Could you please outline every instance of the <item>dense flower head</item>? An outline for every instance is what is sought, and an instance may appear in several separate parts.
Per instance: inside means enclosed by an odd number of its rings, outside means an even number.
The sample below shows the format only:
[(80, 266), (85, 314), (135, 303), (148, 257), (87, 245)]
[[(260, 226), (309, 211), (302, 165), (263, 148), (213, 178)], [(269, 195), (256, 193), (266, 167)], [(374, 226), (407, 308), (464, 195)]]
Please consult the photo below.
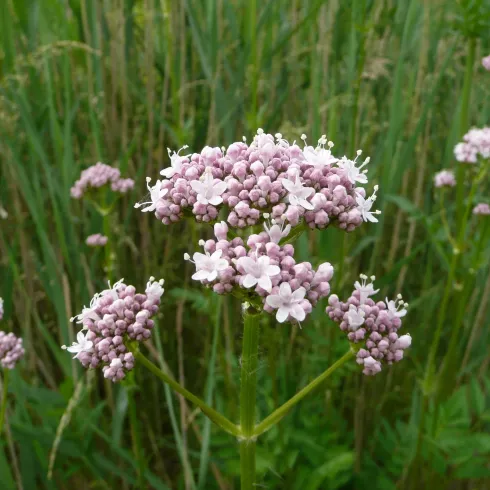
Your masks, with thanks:
[(434, 175), (434, 184), (436, 188), (449, 187), (454, 187), (456, 184), (456, 180), (453, 171), (449, 170), (442, 170)]
[(482, 58), (481, 62), (483, 67), (488, 71), (490, 71), (490, 55), (487, 56)]
[(490, 205), (487, 203), (479, 203), (474, 207), (472, 211), (474, 215), (486, 215), (486, 216), (490, 215)]
[(99, 233), (97, 234), (93, 234), (88, 236), (85, 241), (86, 245), (90, 246), (91, 247), (99, 247), (107, 245), (108, 237)]
[[(309, 262), (297, 263), (294, 258), (294, 247), (290, 244), (281, 245), (281, 240), (287, 238), (292, 227), (283, 220), (273, 220), (264, 224), (264, 231), (249, 236), (246, 242), (240, 237), (228, 239), (228, 225), (224, 222), (215, 224), (214, 228), (216, 240), (199, 241), (205, 253), (194, 253), (191, 260), (190, 254), (185, 254), (184, 258), (194, 263), (196, 270), (192, 278), (211, 288), (218, 294), (231, 293), (276, 316), (278, 322), (302, 322), (321, 298), (326, 297), (330, 291), (329, 282), (333, 275), (333, 267), (328, 263), (322, 263), (316, 271)], [(269, 219), (267, 212), (263, 218)]]
[(366, 199), (366, 190), (359, 185), (367, 184), (367, 157), (361, 164), (357, 160), (362, 152), (358, 151), (354, 160), (345, 157), (337, 158), (330, 152), (334, 144), (322, 136), (315, 147), (307, 145), (306, 136), (302, 136), (303, 148), (287, 141), (279, 133), (273, 136), (259, 129), (249, 145), (245, 140), (233, 143), (227, 149), (207, 146), (199, 153), (179, 154), (186, 146), (177, 152), (169, 153), (172, 165), (160, 171), (165, 180), (159, 181), (152, 187), (148, 186), (150, 194), (150, 202), (137, 203), (135, 207), (147, 206), (141, 210), (154, 212), (156, 217), (165, 224), (177, 223), (185, 214), (192, 214), (197, 221), (215, 223), (221, 208), (226, 208), (226, 223), (235, 228), (243, 228), (263, 222), (264, 214), (271, 214), (275, 219), (285, 216), (293, 227), (304, 220), (310, 228), (324, 228), (331, 224), (347, 231), (352, 231), (364, 221), (376, 221), (372, 216), (380, 211), (370, 211), (376, 195)]
[(454, 150), (455, 157), (457, 161), (467, 163), (477, 163), (479, 157), (480, 158), (486, 159), (490, 158), (490, 127), (485, 127), (483, 128), (473, 128), (464, 135), (463, 142), (458, 143), (455, 147)]
[(408, 304), (403, 301), (401, 295), (398, 295), (396, 300), (388, 300), (375, 302), (371, 297), (379, 291), (374, 289), (374, 276), (368, 277), (361, 274), (361, 281), (355, 282), (355, 289), (346, 302), (340, 301), (337, 295), (331, 295), (326, 312), (332, 320), (339, 324), (341, 330), (346, 333), (349, 341), (354, 344), (357, 352), (357, 363), (363, 367), (363, 373), (367, 375), (374, 375), (381, 371), (383, 364), (391, 364), (399, 361), (403, 358), (404, 352), (411, 344), (411, 338), (408, 334), (399, 336), (398, 332), (402, 325), (401, 317), (406, 316)]
[(163, 280), (157, 281), (151, 276), (144, 294), (137, 292), (134, 286), (124, 284), (122, 279), (110, 287), (94, 296), (88, 308), (84, 307), (81, 313), (72, 319), (83, 325), (82, 329), (77, 335), (77, 341), (70, 346), (61, 346), (68, 351), (74, 353), (83, 366), (93, 368), (101, 366), (105, 377), (115, 382), (124, 378), (127, 372), (134, 368), (134, 357), (126, 345), (126, 341), (144, 341), (150, 338), (154, 323), (151, 318), (156, 314), (163, 291)]
[(94, 165), (82, 171), (80, 179), (76, 181), (70, 191), (72, 197), (79, 200), (90, 188), (99, 188), (108, 184), (110, 184), (112, 191), (123, 194), (134, 188), (134, 180), (127, 178), (125, 179), (121, 178), (120, 170), (105, 164), (99, 162)]
[(18, 361), (24, 356), (25, 352), (22, 339), (17, 337), (12, 333), (6, 333), (0, 330), (0, 365), (4, 368), (9, 369), (13, 369)]

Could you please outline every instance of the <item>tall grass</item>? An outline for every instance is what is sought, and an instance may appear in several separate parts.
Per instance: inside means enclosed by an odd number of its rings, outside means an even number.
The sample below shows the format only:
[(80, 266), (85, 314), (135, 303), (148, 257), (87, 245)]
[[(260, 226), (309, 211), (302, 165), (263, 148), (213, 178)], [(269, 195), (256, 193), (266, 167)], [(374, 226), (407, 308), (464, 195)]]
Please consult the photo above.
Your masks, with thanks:
[[(304, 131), (313, 141), (325, 132), (335, 142), (336, 153), (352, 155), (359, 148), (371, 156), (370, 175), (382, 184), (379, 203), (383, 213), (379, 224), (346, 236), (333, 230), (305, 237), (298, 245), (299, 255), (332, 262), (336, 268), (334, 290), (346, 291), (359, 272), (375, 273), (383, 288), (402, 291), (410, 305), (409, 323), (414, 342), (407, 360), (371, 380), (361, 376), (354, 365), (342, 368), (350, 377), (335, 375), (319, 395), (303, 404), (266, 435), (258, 448), (257, 468), (263, 487), (276, 489), (395, 488), (485, 489), (490, 485), (488, 306), (490, 293), (488, 264), (470, 278), (451, 268), (452, 252), (446, 243), (432, 188), (432, 173), (452, 162), (452, 148), (468, 125), (488, 125), (490, 110), (490, 75), (479, 66), (479, 59), (490, 50), (490, 33), (474, 41), (474, 62), (467, 66), (467, 40), (452, 28), (458, 5), (450, 0), (370, 1), (110, 0), (5, 1), (0, 13), (0, 203), (10, 215), (0, 223), (0, 295), (5, 299), (6, 321), (1, 326), (23, 334), (27, 359), (11, 378), (7, 434), (0, 447), (1, 488), (92, 488), (221, 489), (238, 488), (239, 463), (233, 438), (219, 433), (166, 387), (137, 369), (133, 386), (111, 387), (85, 375), (58, 347), (72, 341), (74, 331), (68, 320), (103, 282), (103, 257), (84, 246), (84, 237), (103, 228), (95, 210), (69, 198), (69, 189), (83, 168), (100, 160), (119, 167), (137, 180), (136, 191), (118, 203), (119, 219), (111, 221), (117, 275), (140, 285), (150, 274), (166, 278), (164, 309), (148, 351), (161, 368), (237, 420), (238, 347), (242, 334), (236, 322), (239, 305), (227, 299), (218, 302), (191, 285), (181, 257), (208, 231), (199, 225), (165, 227), (152, 218), (134, 213), (133, 204), (144, 191), (144, 178), (168, 164), (166, 147), (226, 145), (261, 128), (297, 140)], [(278, 406), (343, 353), (345, 347), (320, 306), (302, 330), (265, 325), (257, 374), (261, 417)], [(435, 357), (437, 382), (444, 386), (421, 412), (422, 383), (429, 353)], [(57, 429), (77, 386), (82, 390), (61, 436)], [(51, 479), (46, 475), (55, 439), (55, 462)], [(433, 344), (438, 318), (442, 320), (440, 344)], [(471, 89), (465, 89), (465, 70), (471, 70)]]

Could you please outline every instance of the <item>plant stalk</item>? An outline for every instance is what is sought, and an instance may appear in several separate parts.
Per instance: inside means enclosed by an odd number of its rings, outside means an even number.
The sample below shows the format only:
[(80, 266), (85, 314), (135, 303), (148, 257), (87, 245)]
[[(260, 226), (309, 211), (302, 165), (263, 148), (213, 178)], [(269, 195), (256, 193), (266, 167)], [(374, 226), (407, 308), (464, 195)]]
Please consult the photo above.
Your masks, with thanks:
[(256, 445), (254, 436), (257, 380), (258, 348), (259, 328), (260, 318), (259, 314), (246, 311), (244, 313), (244, 326), (241, 365), (240, 415), (240, 425), (242, 436), (240, 443), (241, 483), (241, 490), (253, 490), (255, 486), (255, 475), (256, 471), (255, 456)]
[(136, 351), (134, 355), (137, 360), (160, 379), (167, 384), (173, 389), (199, 408), (208, 418), (225, 431), (237, 437), (242, 436), (242, 433), (239, 427), (234, 424), (224, 416), (208, 405), (198, 397), (183, 387), (176, 381), (165, 373), (157, 366), (153, 363), (140, 352)]
[(254, 428), (254, 436), (257, 437), (269, 429), (280, 421), (295, 405), (309, 394), (331, 375), (336, 369), (340, 367), (353, 357), (355, 354), (354, 350), (350, 349), (345, 354), (321, 374), (280, 407), (273, 412)]
[(3, 373), (3, 379), (2, 396), (0, 410), (0, 436), (2, 435), (5, 417), (7, 402), (8, 389), (9, 377), (9, 369), (4, 369)]

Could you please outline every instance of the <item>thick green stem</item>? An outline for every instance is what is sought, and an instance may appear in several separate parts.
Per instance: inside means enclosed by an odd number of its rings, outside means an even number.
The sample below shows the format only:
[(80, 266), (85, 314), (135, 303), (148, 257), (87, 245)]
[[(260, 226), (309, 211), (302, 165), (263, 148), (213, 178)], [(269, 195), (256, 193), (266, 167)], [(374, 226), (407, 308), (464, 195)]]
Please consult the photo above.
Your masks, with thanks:
[(7, 402), (8, 387), (9, 377), (9, 369), (5, 369), (4, 371), (3, 378), (3, 383), (2, 396), (0, 410), (0, 437), (2, 433), (5, 417)]
[(241, 490), (255, 490), (256, 486), (255, 480), (256, 468), (256, 441), (251, 439), (241, 441), (240, 446), (241, 477)]
[(255, 486), (255, 440), (254, 436), (255, 418), (258, 353), (259, 323), (259, 315), (246, 310), (244, 313), (244, 326), (241, 365), (240, 417), (240, 425), (243, 436), (240, 442), (241, 478), (241, 490), (252, 490)]
[(202, 400), (183, 387), (176, 381), (165, 373), (158, 367), (154, 364), (140, 352), (136, 351), (134, 354), (135, 358), (149, 370), (164, 382), (168, 384), (173, 389), (199, 408), (208, 418), (225, 431), (235, 436), (240, 437), (242, 434), (239, 427), (234, 424), (228, 419), (208, 405)]
[(257, 437), (269, 429), (280, 421), (295, 405), (309, 394), (331, 375), (335, 370), (344, 364), (354, 356), (355, 352), (350, 348), (345, 354), (320, 375), (312, 381), (289, 400), (267, 417), (259, 424), (255, 427), (254, 436)]

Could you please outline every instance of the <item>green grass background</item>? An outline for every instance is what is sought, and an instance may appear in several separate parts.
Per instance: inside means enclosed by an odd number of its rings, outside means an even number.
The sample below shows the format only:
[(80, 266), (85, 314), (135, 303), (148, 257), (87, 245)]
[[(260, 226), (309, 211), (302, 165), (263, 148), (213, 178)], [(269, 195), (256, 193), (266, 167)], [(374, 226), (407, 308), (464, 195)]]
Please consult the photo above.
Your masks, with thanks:
[[(138, 368), (126, 387), (105, 384), (100, 372), (87, 374), (58, 346), (72, 341), (77, 330), (67, 320), (103, 286), (103, 254), (84, 245), (86, 235), (102, 231), (102, 220), (90, 205), (71, 200), (68, 191), (83, 169), (99, 160), (115, 166), (137, 181), (134, 191), (120, 200), (110, 222), (116, 275), (141, 288), (151, 274), (166, 279), (166, 293), (147, 355), (233, 419), (237, 420), (241, 328), (238, 303), (230, 298), (217, 298), (190, 281), (191, 270), (182, 253), (195, 251), (199, 238), (211, 236), (209, 228), (186, 222), (168, 227), (132, 207), (145, 194), (145, 176), (156, 178), (160, 169), (168, 165), (167, 147), (199, 151), (206, 144), (221, 146), (254, 134), (258, 126), (296, 140), (305, 131), (313, 142), (325, 132), (335, 143), (336, 154), (352, 156), (359, 147), (371, 158), (369, 179), (380, 184), (378, 205), (383, 212), (379, 225), (368, 224), (348, 235), (335, 229), (303, 235), (295, 247), (298, 258), (318, 264), (328, 259), (336, 268), (332, 291), (346, 295), (360, 272), (376, 274), (383, 297), (401, 292), (411, 308), (403, 324), (414, 340), (406, 359), (373, 378), (362, 377), (355, 362), (344, 367), (258, 442), (259, 489), (490, 489), (489, 275), (487, 242), (485, 260), (479, 265), (465, 259), (449, 282), (447, 278), (452, 251), (446, 240), (431, 179), (437, 170), (455, 165), (451, 149), (470, 125), (484, 126), (490, 119), (490, 74), (480, 66), (481, 57), (490, 53), (490, 30), (464, 30), (485, 20), (485, 1), (415, 0), (0, 0), (0, 204), (9, 214), (0, 224), (0, 294), (6, 302), (2, 328), (23, 335), (26, 358), (12, 374), (7, 429), (0, 443), (0, 489), (238, 489), (238, 446), (231, 436), (224, 435), (150, 374)], [(260, 414), (262, 418), (341, 356), (348, 343), (320, 304), (301, 330), (266, 319), (262, 326), (258, 377)], [(423, 381), (431, 344), (435, 353), (436, 380), (428, 387)], [(481, 234), (474, 225), (465, 239), (468, 255)], [(450, 192), (444, 205), (451, 219), (457, 203)], [(443, 318), (441, 342), (434, 347), (434, 330)], [(476, 191), (480, 200), (488, 199), (488, 182)], [(475, 49), (474, 63), (467, 64), (472, 42)], [(468, 100), (464, 102), (465, 71)]]

